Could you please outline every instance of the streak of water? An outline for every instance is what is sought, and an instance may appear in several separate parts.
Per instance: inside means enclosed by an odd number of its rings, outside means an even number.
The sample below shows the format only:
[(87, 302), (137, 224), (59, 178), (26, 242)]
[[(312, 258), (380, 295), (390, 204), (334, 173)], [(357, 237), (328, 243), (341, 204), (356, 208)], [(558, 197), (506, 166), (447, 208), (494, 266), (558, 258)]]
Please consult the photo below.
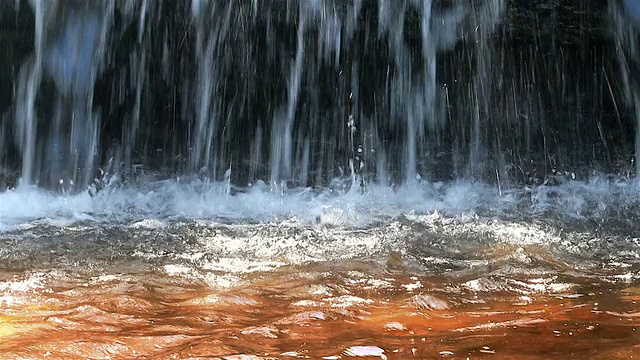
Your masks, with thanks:
[[(60, 183), (64, 188), (73, 188), (76, 181), (82, 187), (93, 180), (95, 160), (98, 147), (100, 120), (92, 109), (94, 83), (101, 67), (101, 61), (105, 56), (105, 49), (114, 7), (114, 2), (97, 3), (89, 6), (79, 7), (70, 2), (34, 0), (30, 2), (35, 14), (35, 47), (33, 57), (22, 67), (19, 81), (15, 120), (19, 146), (22, 153), (22, 179), (26, 184), (39, 183), (46, 185)], [(40, 90), (48, 76), (52, 79), (58, 92), (54, 101), (56, 110), (51, 118), (42, 119), (37, 106)]]
[[(637, 2), (625, 0), (621, 6), (615, 2), (611, 2), (610, 11), (613, 22), (617, 53), (619, 58), (626, 99), (635, 113), (636, 129), (640, 129), (640, 79), (637, 74), (640, 65), (640, 54), (638, 51), (638, 33), (640, 30), (640, 9)], [(640, 163), (637, 158), (640, 157), (640, 131), (637, 130), (635, 139), (636, 167), (636, 174), (640, 174)]]
[[(402, 182), (431, 175), (429, 155), (444, 151), (446, 119), (442, 110), (443, 99), (438, 89), (437, 57), (471, 40), (487, 43), (502, 18), (505, 5), (502, 0), (487, 0), (450, 6), (432, 1), (379, 1), (375, 10), (372, 2), (327, 0), (248, 3), (200, 0), (166, 9), (168, 5), (141, 0), (116, 2), (101, 0), (88, 5), (77, 1), (33, 1), (36, 45), (31, 59), (23, 64), (18, 86), (15, 129), (24, 183), (56, 188), (80, 190), (94, 179), (96, 168), (102, 165), (102, 171), (118, 176), (141, 167), (165, 168), (178, 173), (197, 174), (216, 181), (229, 168), (238, 169), (234, 175), (245, 180), (268, 179), (274, 189), (313, 182), (323, 186), (339, 172), (364, 181), (395, 179)], [(152, 121), (146, 111), (161, 105), (173, 113), (162, 135), (142, 123)], [(373, 42), (389, 49), (387, 59), (373, 67), (383, 79), (366, 76), (376, 55), (368, 46)], [(473, 154), (485, 151), (477, 123)], [(165, 13), (173, 10), (177, 20), (170, 22)], [(491, 52), (488, 44), (477, 57), (484, 57)], [(154, 99), (166, 96), (167, 104), (156, 104)], [(486, 67), (479, 66), (478, 74), (486, 74)], [(155, 94), (169, 88), (171, 94)], [(251, 141), (240, 145), (240, 137)], [(419, 38), (415, 44), (406, 39)]]

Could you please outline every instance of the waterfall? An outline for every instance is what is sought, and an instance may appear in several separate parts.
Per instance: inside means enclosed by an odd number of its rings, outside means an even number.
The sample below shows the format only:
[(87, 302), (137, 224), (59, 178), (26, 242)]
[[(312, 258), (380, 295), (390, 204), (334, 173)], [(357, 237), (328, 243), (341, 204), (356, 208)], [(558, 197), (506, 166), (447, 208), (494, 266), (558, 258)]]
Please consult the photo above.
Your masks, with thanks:
[(640, 174), (640, 165), (638, 158), (640, 155), (640, 73), (640, 52), (638, 39), (640, 27), (640, 4), (636, 1), (628, 0), (624, 0), (621, 5), (616, 2), (611, 2), (610, 10), (614, 31), (617, 54), (620, 63), (621, 77), (624, 89), (625, 98), (635, 115), (636, 128), (635, 135), (635, 170), (636, 174)]
[[(185, 176), (220, 182), (226, 175), (239, 187), (265, 180), (276, 193), (291, 188), (376, 183), (387, 185), (418, 184), (425, 181), (472, 179), (483, 181), (541, 183), (555, 175), (611, 168), (610, 164), (628, 162), (625, 118), (617, 99), (623, 91), (629, 103), (636, 102), (632, 83), (621, 90), (607, 53), (614, 46), (623, 62), (622, 79), (632, 78), (635, 64), (633, 27), (637, 17), (633, 2), (625, 1), (611, 7), (625, 9), (613, 29), (619, 40), (577, 50), (573, 44), (591, 37), (586, 31), (607, 4), (575, 3), (561, 8), (557, 3), (516, 4), (501, 0), (311, 0), (228, 1), (216, 0), (154, 1), (143, 0), (57, 1), (32, 0), (27, 8), (19, 3), (2, 6), (27, 19), (33, 13), (33, 49), (18, 63), (12, 112), (0, 129), (3, 167), (20, 168), (22, 182), (48, 188), (81, 190), (97, 179), (116, 178), (118, 183), (149, 177)], [(551, 20), (540, 23), (529, 12), (543, 13)], [(561, 36), (557, 35), (563, 23), (569, 23)]]
[[(18, 83), (18, 92), (15, 118), (17, 142), (22, 154), (22, 180), (26, 183), (41, 183), (46, 186), (58, 183), (68, 187), (77, 184), (82, 188), (92, 180), (95, 156), (98, 149), (100, 118), (92, 109), (94, 81), (98, 75), (106, 44), (110, 17), (113, 12), (113, 4), (87, 5), (81, 2), (67, 2), (32, 0), (31, 5), (35, 14), (35, 43), (34, 54), (22, 67)], [(37, 108), (38, 97), (47, 97), (46, 102), (53, 102), (53, 115), (43, 119)], [(55, 93), (44, 83), (46, 79), (51, 79), (55, 88)]]
[[(196, 172), (205, 170), (213, 177), (235, 159), (225, 147), (235, 140), (229, 133), (237, 120), (232, 117), (238, 106), (246, 104), (255, 84), (246, 84), (249, 88), (230, 90), (225, 80), (232, 71), (250, 79), (272, 72), (282, 72), (282, 81), (276, 90), (276, 101), (268, 103), (265, 113), (261, 113), (250, 144), (253, 174), (258, 173), (259, 156), (268, 156), (268, 176), (273, 189), (283, 187), (288, 183), (305, 186), (311, 178), (321, 183), (336, 175), (336, 168), (345, 174), (351, 171), (349, 163), (357, 162), (354, 169), (364, 168), (364, 154), (358, 155), (358, 149), (369, 149), (368, 157), (374, 154), (398, 153), (401, 164), (393, 164), (391, 169), (380, 159), (368, 168), (374, 176), (393, 173), (406, 181), (412, 181), (428, 169), (420, 164), (428, 147), (438, 148), (445, 119), (436, 109), (443, 101), (438, 90), (436, 59), (439, 52), (450, 50), (471, 31), (491, 35), (505, 7), (503, 1), (488, 1), (473, 6), (465, 2), (450, 8), (439, 8), (431, 1), (381, 1), (377, 2), (378, 38), (386, 41), (390, 49), (387, 77), (387, 88), (374, 101), (376, 110), (363, 108), (361, 96), (371, 96), (372, 90), (363, 82), (361, 60), (366, 54), (353, 54), (354, 36), (365, 27), (367, 42), (375, 42), (362, 1), (313, 1), (309, 2), (287, 1), (285, 11), (279, 5), (269, 3), (261, 8), (263, 18), (256, 14), (258, 4), (247, 6), (201, 1), (192, 3), (192, 15), (197, 26), (196, 47), (197, 78), (195, 87), (196, 111), (191, 141), (191, 169)], [(266, 46), (258, 50), (255, 39), (245, 38), (238, 34), (239, 26), (252, 26), (267, 31)], [(325, 109), (318, 102), (319, 92), (328, 76), (337, 82), (330, 109)], [(413, 66), (412, 46), (403, 40), (408, 30), (421, 34), (421, 65)], [(226, 46), (246, 46), (230, 67)], [(389, 146), (384, 140), (390, 127), (404, 133)], [(407, 29), (405, 23), (407, 14), (412, 15), (415, 28)], [(284, 27), (291, 27), (289, 34), (277, 34)], [(260, 124), (268, 124), (272, 131), (266, 133)], [(276, 17), (286, 24), (272, 24)], [(391, 102), (387, 110), (377, 108)], [(252, 49), (263, 53), (249, 53)]]

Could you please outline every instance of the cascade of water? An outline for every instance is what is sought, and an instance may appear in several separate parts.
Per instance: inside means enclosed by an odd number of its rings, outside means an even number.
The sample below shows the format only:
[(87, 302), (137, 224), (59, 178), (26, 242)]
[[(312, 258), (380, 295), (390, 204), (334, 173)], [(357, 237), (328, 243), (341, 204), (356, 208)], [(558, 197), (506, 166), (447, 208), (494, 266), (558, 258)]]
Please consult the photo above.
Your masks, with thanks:
[[(211, 174), (215, 177), (216, 171), (215, 167), (216, 163), (215, 155), (219, 145), (214, 143), (216, 132), (224, 119), (220, 103), (224, 89), (219, 92), (219, 52), (222, 48), (230, 30), (230, 25), (233, 16), (241, 16), (233, 13), (234, 7), (232, 3), (195, 1), (192, 4), (192, 12), (197, 24), (196, 57), (198, 69), (195, 94), (197, 100), (194, 126), (190, 136), (191, 142), (190, 164), (193, 171), (203, 171)], [(214, 169), (209, 169), (210, 165), (214, 165)], [(243, 64), (238, 64), (241, 70)]]
[(289, 178), (291, 177), (293, 142), (293, 125), (300, 91), (304, 57), (305, 51), (305, 37), (307, 17), (305, 6), (303, 5), (300, 10), (300, 16), (297, 33), (296, 54), (291, 67), (289, 82), (287, 87), (288, 97), (286, 109), (284, 112), (277, 111), (274, 116), (271, 138), (271, 185), (273, 190), (278, 187), (278, 183), (282, 176)]
[[(95, 157), (98, 150), (99, 132), (99, 117), (92, 109), (94, 83), (99, 71), (106, 43), (109, 26), (114, 7), (112, 2), (86, 4), (82, 2), (66, 2), (34, 0), (30, 1), (35, 14), (35, 45), (34, 54), (27, 64), (23, 65), (19, 79), (16, 112), (15, 116), (18, 144), (22, 154), (22, 180), (26, 183), (41, 183), (45, 185), (60, 183), (67, 187), (77, 184), (81, 187), (92, 181)], [(46, 101), (54, 100), (54, 114), (49, 118), (43, 119), (36, 105), (42, 95), (47, 97)], [(47, 79), (52, 79), (57, 95), (48, 92), (44, 94), (42, 89), (47, 87)]]
[[(129, 16), (131, 18), (138, 17), (138, 22), (137, 35), (136, 39), (137, 47), (136, 51), (131, 56), (131, 61), (133, 69), (133, 75), (131, 81), (134, 92), (134, 104), (131, 116), (127, 118), (128, 126), (123, 126), (122, 131), (122, 139), (124, 150), (122, 166), (126, 169), (132, 168), (134, 164), (133, 155), (135, 151), (135, 146), (140, 125), (141, 119), (142, 93), (145, 87), (148, 71), (147, 60), (148, 62), (148, 51), (144, 48), (147, 17), (149, 17), (151, 4), (146, 0), (142, 0), (139, 3), (138, 15), (132, 12)], [(129, 0), (129, 8), (135, 8), (135, 4)], [(161, 6), (161, 2), (156, 2), (156, 6)]]
[[(504, 0), (488, 2), (472, 14), (476, 25), (473, 30), (473, 38), (478, 39), (475, 43), (476, 64), (470, 99), (474, 105), (474, 109), (470, 126), (471, 139), (470, 140), (466, 177), (479, 177), (485, 172), (484, 165), (490, 147), (482, 131), (491, 131), (486, 119), (490, 117), (491, 110), (490, 98), (491, 88), (500, 82), (500, 76), (493, 76), (492, 68), (496, 67), (498, 60), (494, 58), (494, 52), (490, 47), (488, 39), (494, 32), (497, 25), (497, 20), (502, 18), (505, 7)], [(499, 147), (496, 151), (501, 152)]]
[(36, 163), (35, 162), (37, 125), (38, 125), (35, 110), (35, 103), (42, 76), (42, 58), (44, 43), (44, 26), (49, 8), (54, 8), (57, 4), (55, 1), (47, 3), (43, 1), (32, 1), (31, 4), (34, 10), (35, 16), (35, 54), (22, 69), (19, 76), (17, 112), (15, 116), (16, 122), (16, 136), (19, 148), (22, 153), (22, 181), (30, 184), (33, 180)]
[[(352, 162), (358, 156), (360, 164), (355, 164), (355, 169), (364, 168), (364, 161), (357, 151), (369, 149), (376, 153), (376, 159), (370, 169), (382, 180), (387, 172), (402, 173), (404, 179), (415, 179), (427, 146), (437, 149), (444, 124), (442, 115), (436, 111), (438, 104), (436, 57), (438, 52), (452, 48), (471, 28), (488, 35), (501, 17), (504, 1), (487, 1), (475, 7), (466, 2), (447, 9), (430, 1), (399, 1), (379, 0), (378, 5), (378, 32), (381, 39), (386, 37), (392, 62), (387, 70), (388, 84), (385, 93), (375, 94), (375, 107), (390, 102), (389, 113), (382, 109), (375, 110), (372, 119), (364, 114), (362, 92), (370, 92), (360, 75), (364, 54), (341, 53), (358, 31), (369, 24), (358, 22), (364, 18), (362, 1), (336, 2), (331, 0), (302, 2), (286, 1), (284, 15), (276, 4), (241, 6), (230, 3), (223, 5), (214, 1), (194, 1), (191, 8), (197, 30), (196, 60), (198, 71), (194, 94), (196, 101), (195, 119), (191, 137), (191, 171), (206, 169), (208, 174), (215, 177), (218, 168), (232, 160), (225, 156), (225, 142), (233, 142), (231, 113), (238, 98), (246, 97), (247, 93), (235, 94), (231, 105), (221, 103), (230, 90), (223, 83), (231, 71), (250, 78), (272, 71), (282, 71), (285, 80), (277, 91), (285, 94), (282, 104), (270, 104), (255, 126), (249, 148), (251, 174), (258, 174), (262, 156), (268, 157), (271, 188), (282, 187), (285, 181), (305, 185), (311, 177), (321, 184), (324, 172), (342, 168), (345, 173), (349, 167), (338, 157), (346, 153)], [(321, 89), (329, 70), (338, 76), (333, 108), (329, 114), (323, 109), (313, 88)], [(267, 33), (265, 53), (256, 55), (250, 52), (255, 40), (245, 38), (232, 28), (240, 26), (259, 28), (265, 25)], [(400, 144), (402, 163), (386, 164), (386, 154), (398, 152), (396, 140), (387, 138), (388, 126), (404, 131)], [(421, 65), (416, 69), (411, 47), (405, 40), (407, 30), (421, 34)], [(245, 47), (229, 69), (226, 47), (236, 43)], [(290, 44), (278, 37), (286, 27), (296, 29)], [(413, 28), (407, 29), (407, 14), (412, 14)], [(279, 24), (272, 24), (274, 17), (280, 20)], [(264, 121), (270, 112), (273, 119)], [(313, 54), (317, 45), (317, 59)]]
[(624, 87), (625, 98), (634, 112), (636, 121), (635, 142), (635, 167), (636, 175), (640, 173), (640, 162), (638, 158), (640, 155), (640, 72), (640, 51), (638, 39), (640, 28), (640, 5), (637, 1), (629, 0), (625, 0), (621, 3), (614, 1), (610, 2), (610, 11), (614, 32), (617, 54), (620, 62), (621, 76)]
[[(504, 0), (467, 1), (452, 3), (429, 0), (348, 0), (239, 2), (196, 0), (183, 4), (142, 0), (83, 2), (31, 1), (36, 15), (36, 45), (33, 58), (22, 66), (15, 123), (16, 136), (22, 155), (22, 177), (25, 182), (51, 184), (69, 180), (81, 186), (91, 181), (98, 159), (111, 164), (108, 171), (116, 173), (139, 166), (150, 166), (153, 157), (160, 158), (162, 166), (216, 180), (231, 166), (244, 183), (268, 178), (273, 188), (292, 185), (324, 184), (340, 174), (385, 182), (410, 181), (436, 172), (431, 160), (449, 144), (445, 138), (463, 128), (449, 122), (445, 112), (448, 93), (440, 91), (439, 58), (462, 42), (475, 44), (477, 77), (469, 96), (479, 108), (465, 139), (469, 167), (479, 166), (486, 147), (483, 118), (491, 104), (480, 104), (491, 83), (488, 36), (494, 31), (506, 6)], [(102, 91), (97, 101), (94, 94), (98, 86)], [(175, 20), (166, 18), (169, 12), (175, 13)], [(56, 91), (46, 92), (51, 84)]]

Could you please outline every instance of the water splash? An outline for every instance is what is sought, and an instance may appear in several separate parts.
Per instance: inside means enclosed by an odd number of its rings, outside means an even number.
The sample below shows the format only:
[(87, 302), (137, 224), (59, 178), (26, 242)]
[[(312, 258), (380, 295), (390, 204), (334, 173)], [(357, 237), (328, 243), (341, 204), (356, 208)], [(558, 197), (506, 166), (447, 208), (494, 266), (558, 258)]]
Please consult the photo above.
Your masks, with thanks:
[(513, 219), (537, 219), (602, 223), (619, 222), (620, 226), (627, 227), (640, 205), (640, 199), (633, 179), (596, 176), (584, 181), (570, 180), (555, 186), (519, 187), (499, 189), (491, 185), (478, 182), (432, 183), (426, 181), (393, 189), (387, 186), (370, 184), (364, 192), (357, 190), (300, 188), (274, 194), (266, 183), (260, 181), (245, 189), (234, 186), (227, 181), (213, 182), (194, 179), (182, 179), (159, 181), (147, 180), (136, 186), (123, 186), (116, 183), (96, 193), (90, 191), (62, 195), (29, 186), (19, 187), (0, 194), (0, 223), (6, 230), (36, 220), (48, 219), (69, 221), (126, 222), (148, 219), (170, 219), (177, 220), (198, 219), (237, 222), (292, 221), (304, 224), (323, 224), (341, 226), (363, 226), (414, 214), (442, 213), (450, 216), (475, 215)]

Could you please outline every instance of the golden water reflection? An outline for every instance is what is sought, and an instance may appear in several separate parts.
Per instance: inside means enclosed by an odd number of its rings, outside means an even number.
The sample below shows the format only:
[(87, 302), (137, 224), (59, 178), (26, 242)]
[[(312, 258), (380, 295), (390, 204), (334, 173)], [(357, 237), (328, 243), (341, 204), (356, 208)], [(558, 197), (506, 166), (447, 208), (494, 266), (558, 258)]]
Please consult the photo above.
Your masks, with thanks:
[(105, 275), (82, 278), (65, 273), (18, 275), (4, 275), (0, 308), (0, 359), (236, 359), (339, 358), (436, 359), (440, 358), (543, 359), (627, 359), (640, 358), (640, 287), (632, 282), (613, 283), (588, 279), (567, 281), (521, 277), (512, 279), (473, 278), (455, 279), (444, 276), (417, 276), (399, 271), (380, 271), (325, 264), (314, 264), (237, 276), (234, 281), (223, 281), (224, 273), (201, 277), (168, 273), (164, 267), (136, 274)]

